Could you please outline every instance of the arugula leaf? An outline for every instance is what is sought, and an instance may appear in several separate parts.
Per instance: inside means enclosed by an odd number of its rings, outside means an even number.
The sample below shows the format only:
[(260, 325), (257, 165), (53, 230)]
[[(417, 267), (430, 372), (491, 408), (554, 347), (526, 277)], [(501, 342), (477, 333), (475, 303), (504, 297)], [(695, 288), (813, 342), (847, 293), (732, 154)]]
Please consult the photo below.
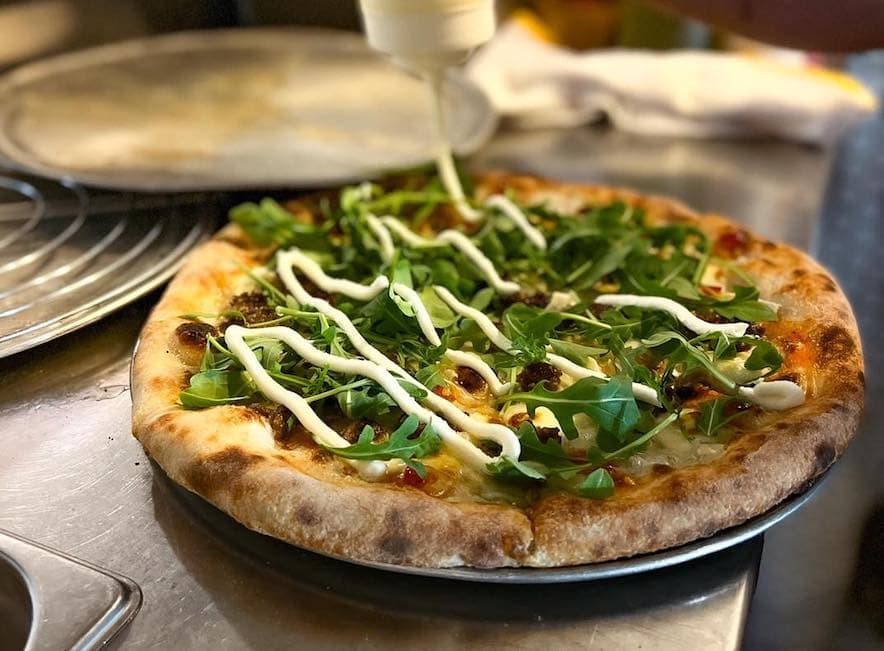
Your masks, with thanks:
[(489, 473), (501, 479), (512, 480), (523, 480), (528, 479), (541, 481), (546, 479), (546, 475), (540, 470), (531, 465), (520, 460), (514, 460), (507, 457), (500, 457), (499, 459), (487, 465)]
[(540, 463), (548, 469), (554, 470), (563, 465), (573, 465), (572, 461), (556, 438), (550, 438), (545, 441), (540, 441), (535, 425), (529, 421), (525, 421), (519, 427), (516, 434), (520, 441), (521, 449), (520, 457), (524, 460)]
[(281, 247), (298, 246), (302, 248), (317, 250), (329, 250), (327, 234), (331, 224), (321, 227), (297, 222), (292, 214), (272, 198), (265, 198), (258, 204), (249, 202), (238, 205), (232, 208), (229, 213), (230, 220), (240, 226), (258, 246), (275, 245)]
[(587, 362), (587, 358), (602, 355), (608, 352), (606, 348), (586, 346), (575, 342), (558, 339), (550, 339), (549, 342), (554, 352), (582, 366), (586, 366)]
[(599, 465), (611, 461), (618, 459), (625, 458), (633, 454), (678, 418), (678, 413), (671, 413), (647, 432), (620, 448), (612, 452), (601, 454), (592, 454), (588, 455), (591, 461)]
[(544, 442), (539, 439), (536, 428), (529, 420), (521, 424), (516, 433), (520, 441), (521, 449), (520, 460), (514, 461), (504, 457), (489, 466), (489, 470), (495, 475), (508, 479), (546, 479), (548, 475), (552, 474), (564, 476), (570, 476), (580, 470), (565, 452), (558, 440), (551, 438)]
[(699, 431), (705, 435), (712, 437), (716, 436), (726, 425), (743, 414), (743, 412), (736, 410), (729, 415), (726, 413), (729, 406), (742, 403), (743, 401), (734, 398), (726, 397), (704, 402), (701, 406), (701, 411), (696, 426)]
[(737, 286), (733, 288), (735, 296), (726, 302), (717, 301), (706, 305), (709, 309), (726, 318), (749, 322), (777, 321), (777, 315), (773, 308), (758, 300), (759, 292), (757, 288), (748, 286)]
[(529, 391), (502, 396), (502, 400), (525, 403), (529, 413), (534, 416), (538, 407), (542, 406), (552, 411), (562, 428), (564, 434), (571, 440), (579, 435), (573, 421), (574, 415), (585, 414), (595, 421), (602, 428), (622, 440), (630, 433), (638, 422), (640, 417), (639, 410), (633, 395), (630, 381), (624, 377), (618, 376), (607, 381), (594, 377), (583, 378), (561, 391), (549, 391), (541, 383)]
[(586, 477), (575, 489), (579, 495), (593, 499), (604, 499), (613, 495), (615, 486), (613, 479), (605, 468), (599, 468), (589, 473)]
[(481, 311), (485, 311), (491, 303), (496, 294), (495, 290), (490, 287), (485, 287), (477, 292), (470, 301), (469, 305), (474, 308)]
[(184, 408), (195, 409), (227, 404), (239, 404), (252, 401), (256, 394), (256, 388), (248, 374), (244, 371), (236, 369), (208, 369), (195, 374), (190, 379), (190, 387), (179, 393), (179, 399)]
[(343, 414), (348, 418), (354, 420), (361, 420), (369, 418), (375, 419), (390, 412), (397, 404), (389, 394), (376, 384), (372, 383), (370, 385), (351, 389), (337, 394), (336, 399)]
[(374, 443), (375, 432), (371, 426), (365, 426), (356, 443), (345, 447), (331, 447), (322, 445), (323, 448), (337, 456), (358, 460), (380, 460), (401, 459), (418, 473), (421, 478), (426, 477), (426, 468), (415, 459), (425, 457), (435, 452), (441, 447), (442, 439), (430, 425), (425, 426), (417, 437), (412, 437), (420, 424), (416, 415), (409, 415), (398, 428), (391, 433), (386, 441), (379, 443)]
[(665, 331), (657, 333), (641, 342), (649, 348), (660, 348), (659, 354), (667, 360), (667, 372), (671, 374), (676, 365), (680, 365), (682, 374), (700, 369), (720, 388), (729, 392), (735, 392), (737, 385), (735, 381), (720, 371), (716, 366), (712, 358), (677, 332), (671, 331)]
[(546, 355), (546, 349), (549, 339), (549, 333), (555, 329), (562, 320), (561, 314), (547, 311), (520, 303), (516, 303), (508, 308), (503, 315), (504, 332), (511, 339), (514, 350), (518, 353), (523, 364), (544, 359)]
[(430, 316), (433, 326), (440, 329), (448, 328), (457, 320), (457, 316), (451, 309), (438, 295), (430, 286), (423, 288), (420, 293), (420, 297)]
[(752, 371), (758, 371), (770, 368), (770, 372), (774, 372), (779, 369), (784, 359), (774, 345), (767, 341), (760, 339), (752, 339), (747, 342), (754, 346), (752, 351), (745, 363), (745, 368)]

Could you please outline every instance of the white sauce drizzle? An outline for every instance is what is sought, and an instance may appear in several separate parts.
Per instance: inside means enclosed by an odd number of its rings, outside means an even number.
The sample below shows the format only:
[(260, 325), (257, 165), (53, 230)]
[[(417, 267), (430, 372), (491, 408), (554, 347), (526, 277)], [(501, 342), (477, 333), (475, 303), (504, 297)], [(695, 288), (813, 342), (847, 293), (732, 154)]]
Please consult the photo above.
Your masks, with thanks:
[(541, 250), (546, 250), (547, 246), (546, 239), (539, 229), (535, 228), (529, 221), (527, 217), (510, 199), (499, 193), (488, 198), (484, 204), (489, 207), (498, 209), (501, 213), (515, 224), (525, 235), (529, 241)]
[(450, 349), (446, 349), (444, 355), (456, 365), (470, 368), (478, 373), (485, 381), (488, 385), (493, 395), (499, 396), (509, 392), (512, 387), (512, 383), (502, 383), (493, 368), (483, 361), (479, 356), (474, 353)]
[(414, 248), (427, 248), (444, 246), (448, 246), (443, 243), (438, 243), (423, 237), (417, 234), (396, 218), (391, 216), (384, 216), (379, 219), (386, 228), (387, 228), (408, 245)]
[(763, 408), (774, 411), (779, 411), (793, 408), (803, 404), (805, 400), (804, 390), (794, 382), (785, 380), (774, 380), (761, 383), (751, 387), (742, 387), (738, 389), (739, 394)]
[(651, 296), (643, 296), (627, 294), (603, 294), (595, 299), (595, 303), (604, 305), (619, 306), (632, 306), (663, 311), (672, 315), (683, 325), (690, 330), (698, 334), (706, 334), (712, 332), (721, 332), (728, 335), (740, 337), (745, 335), (749, 325), (745, 323), (715, 324), (705, 321), (696, 316), (689, 310), (678, 302), (667, 298)]
[(395, 254), (395, 248), (390, 233), (376, 216), (370, 214), (366, 216), (366, 222), (369, 228), (378, 240), (381, 250), (381, 256), (384, 262), (390, 262)]
[[(243, 336), (255, 333), (255, 331), (233, 325), (225, 331), (225, 343), (247, 370), (259, 389), (267, 398), (288, 408), (320, 444), (330, 447), (345, 447), (351, 444), (322, 421), (305, 400), (299, 395), (287, 390), (273, 380), (262, 366), (253, 352), (245, 342)], [(383, 461), (366, 461), (346, 460), (367, 480), (378, 480), (386, 474), (387, 466)]]
[(511, 341), (500, 332), (500, 331), (486, 315), (479, 310), (465, 304), (458, 300), (447, 288), (437, 285), (432, 287), (437, 294), (451, 309), (462, 316), (473, 319), (482, 331), (494, 345), (502, 350), (507, 351), (511, 350)]
[(500, 277), (492, 261), (465, 235), (458, 231), (447, 229), (438, 234), (437, 241), (450, 244), (456, 248), (475, 265), (491, 287), (498, 293), (504, 295), (510, 295), (518, 292), (521, 288), (518, 283), (504, 280)]
[[(501, 455), (517, 460), (520, 453), (520, 445), (518, 439), (509, 428), (501, 425), (481, 422), (464, 413), (456, 405), (426, 389), (405, 371), (368, 342), (361, 334), (347, 315), (324, 300), (310, 295), (300, 284), (292, 271), (290, 262), (300, 252), (294, 251), (284, 251), (277, 254), (277, 272), (287, 289), (299, 304), (311, 306), (334, 322), (348, 338), (356, 350), (368, 360), (388, 371), (397, 374), (404, 380), (427, 392), (426, 402), (456, 426), (474, 435), (492, 440), (501, 446)], [(467, 461), (477, 461), (474, 452), (479, 452), (488, 459), (487, 463), (494, 460), (483, 453), (475, 446), (465, 439), (458, 437), (459, 441), (447, 442), (455, 454)], [(468, 445), (473, 452), (466, 451)]]
[[(259, 336), (270, 337), (282, 341), (308, 362), (319, 367), (327, 367), (336, 372), (367, 377), (378, 383), (406, 414), (415, 415), (422, 423), (431, 425), (448, 447), (467, 463), (479, 470), (485, 470), (487, 465), (495, 461), (451, 428), (446, 421), (422, 406), (403, 389), (396, 377), (376, 363), (363, 359), (348, 359), (327, 353), (316, 348), (296, 331), (288, 327), (280, 326), (248, 329), (233, 325), (226, 330), (225, 338), (233, 331), (233, 337), (243, 343), (242, 336)], [(275, 383), (265, 372), (264, 380), (269, 380), (275, 387), (264, 381), (263, 385), (280, 398), (298, 396)], [(323, 423), (324, 428), (311, 429), (315, 422), (309, 423), (302, 421), (307, 429), (316, 436), (328, 435), (328, 426)], [(302, 414), (309, 419), (310, 414), (300, 409), (301, 405), (296, 399), (289, 408), (300, 421)], [(414, 381), (414, 385), (428, 392), (425, 387)], [(286, 395), (275, 392), (277, 388), (281, 389)]]
[[(462, 316), (473, 319), (482, 331), (495, 346), (507, 352), (512, 351), (512, 343), (494, 324), (484, 313), (461, 302), (446, 288), (434, 285), (434, 289), (443, 301), (453, 310)], [(607, 379), (609, 377), (597, 371), (582, 367), (561, 356), (549, 352), (545, 359), (553, 366), (574, 377), (596, 377), (602, 379)], [(661, 405), (656, 392), (653, 388), (633, 382), (632, 387), (633, 393), (637, 399), (657, 406)]]
[[(384, 276), (379, 276), (369, 285), (364, 285), (347, 280), (329, 277), (314, 260), (297, 249), (278, 253), (278, 261), (284, 260), (284, 266), (294, 266), (300, 270), (318, 287), (322, 290), (329, 293), (340, 293), (358, 300), (369, 301), (389, 287), (389, 280)], [(303, 302), (295, 296), (299, 303)]]
[(435, 346), (441, 346), (441, 341), (434, 327), (429, 313), (417, 292), (413, 289), (401, 283), (393, 283), (390, 289), (410, 304), (415, 313), (415, 317), (422, 332), (429, 342)]
[(444, 73), (442, 69), (426, 71), (426, 78), (431, 90), (436, 146), (436, 164), (440, 179), (447, 192), (452, 198), (454, 205), (465, 221), (473, 223), (478, 221), (484, 216), (482, 212), (474, 209), (467, 203), (454, 163), (451, 148), (448, 140), (443, 102), (443, 83)]

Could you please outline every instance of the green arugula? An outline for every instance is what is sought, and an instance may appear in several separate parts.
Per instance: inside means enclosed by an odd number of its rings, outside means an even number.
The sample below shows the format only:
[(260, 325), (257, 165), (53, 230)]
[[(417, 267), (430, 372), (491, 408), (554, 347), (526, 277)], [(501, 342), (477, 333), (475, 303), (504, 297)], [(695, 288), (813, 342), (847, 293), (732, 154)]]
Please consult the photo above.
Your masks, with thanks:
[(251, 402), (254, 398), (257, 390), (249, 375), (245, 371), (234, 369), (208, 369), (195, 374), (190, 378), (189, 387), (179, 393), (179, 400), (186, 409), (197, 409), (226, 404), (238, 404)]
[(745, 413), (738, 409), (733, 409), (729, 415), (728, 411), (730, 407), (744, 405), (745, 403), (741, 400), (729, 397), (723, 397), (702, 403), (700, 414), (696, 426), (698, 431), (706, 436), (715, 437), (732, 421)]
[(259, 204), (251, 203), (243, 203), (232, 208), (229, 213), (230, 220), (240, 226), (257, 245), (262, 246), (274, 245), (282, 248), (294, 246), (312, 250), (329, 250), (328, 232), (333, 224), (328, 223), (320, 227), (297, 222), (292, 214), (271, 198), (265, 198)]
[(587, 415), (601, 427), (623, 441), (639, 421), (639, 410), (632, 392), (631, 383), (626, 377), (618, 376), (607, 381), (593, 377), (583, 378), (561, 391), (549, 391), (540, 383), (530, 391), (505, 395), (500, 399), (512, 402), (524, 402), (530, 415), (534, 416), (538, 407), (544, 406), (553, 413), (567, 438), (572, 439), (577, 438), (578, 432), (573, 421), (574, 416), (581, 414)]
[(512, 341), (513, 349), (521, 363), (525, 364), (544, 359), (546, 355), (546, 347), (549, 342), (550, 333), (562, 322), (562, 315), (529, 306), (522, 303), (516, 303), (507, 309), (503, 315), (504, 334)]
[(321, 446), (326, 450), (340, 457), (356, 460), (380, 460), (401, 459), (419, 475), (422, 479), (426, 477), (426, 467), (416, 459), (430, 455), (439, 450), (443, 439), (428, 424), (416, 438), (411, 436), (417, 431), (419, 424), (418, 417), (410, 414), (399, 427), (390, 434), (387, 440), (379, 443), (374, 443), (375, 433), (372, 427), (366, 425), (360, 434), (356, 443), (345, 447)]
[(596, 499), (605, 499), (613, 495), (615, 490), (614, 480), (606, 469), (602, 468), (598, 468), (586, 476), (586, 478), (576, 487), (576, 491), (580, 496)]

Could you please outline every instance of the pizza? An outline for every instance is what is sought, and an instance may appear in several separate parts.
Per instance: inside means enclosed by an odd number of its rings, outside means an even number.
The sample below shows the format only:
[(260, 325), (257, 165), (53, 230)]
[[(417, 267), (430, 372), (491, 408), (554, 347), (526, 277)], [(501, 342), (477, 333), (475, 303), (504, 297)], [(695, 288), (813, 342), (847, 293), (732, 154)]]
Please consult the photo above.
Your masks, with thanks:
[(133, 432), (149, 455), (173, 479), (250, 528), (310, 550), (346, 559), (429, 567), (563, 566), (604, 561), (677, 546), (744, 522), (807, 487), (843, 453), (858, 425), (863, 403), (863, 362), (857, 329), (849, 304), (831, 276), (808, 256), (788, 246), (764, 240), (719, 215), (698, 215), (675, 201), (614, 188), (568, 184), (496, 172), (476, 178), (469, 211), (460, 210), (433, 177), (415, 174), (279, 202), (270, 199), (234, 207), (229, 225), (191, 254), (144, 326), (133, 364)]

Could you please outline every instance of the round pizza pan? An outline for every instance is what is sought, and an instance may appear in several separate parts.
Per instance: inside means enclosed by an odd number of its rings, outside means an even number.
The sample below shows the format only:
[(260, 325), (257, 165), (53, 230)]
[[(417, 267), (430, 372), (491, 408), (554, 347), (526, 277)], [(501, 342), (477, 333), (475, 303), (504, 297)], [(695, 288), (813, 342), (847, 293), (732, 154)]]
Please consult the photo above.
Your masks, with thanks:
[[(735, 546), (761, 534), (797, 510), (809, 500), (823, 482), (821, 477), (804, 492), (791, 496), (767, 512), (737, 526), (722, 531), (710, 537), (674, 548), (615, 561), (556, 568), (502, 568), (496, 569), (456, 568), (425, 568), (355, 560), (330, 554), (318, 553), (323, 556), (355, 565), (402, 574), (460, 581), (503, 584), (553, 584), (608, 579), (655, 571), (692, 561)], [(216, 536), (232, 545), (243, 555), (293, 575), (303, 572), (305, 565), (311, 565), (309, 558), (317, 558), (315, 553), (298, 548), (273, 538), (251, 531), (195, 494), (173, 483), (157, 464), (152, 464), (155, 472), (161, 475), (176, 497), (194, 517), (203, 522)]]
[[(416, 165), (432, 159), (433, 135), (430, 98), (423, 82), (369, 48), (361, 34), (312, 28), (225, 30), (177, 33), (94, 48), (24, 65), (0, 78), (0, 155), (22, 168), (51, 178), (72, 178), (89, 185), (125, 190), (174, 191), (317, 187), (364, 179), (386, 170)], [(496, 128), (497, 116), (483, 93), (460, 74), (450, 74), (443, 92), (449, 113), (449, 136), (457, 154), (471, 154), (486, 142)]]

